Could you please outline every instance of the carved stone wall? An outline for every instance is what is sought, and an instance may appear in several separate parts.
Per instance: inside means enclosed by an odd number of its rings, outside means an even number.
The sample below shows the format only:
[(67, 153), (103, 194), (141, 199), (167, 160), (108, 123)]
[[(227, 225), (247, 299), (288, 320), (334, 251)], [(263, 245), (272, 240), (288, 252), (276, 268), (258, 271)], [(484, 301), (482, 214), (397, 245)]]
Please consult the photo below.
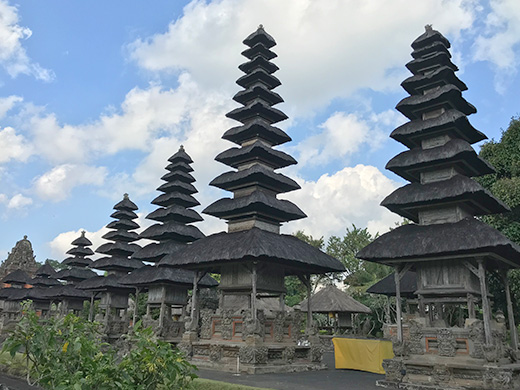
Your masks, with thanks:
[(32, 278), (39, 267), (35, 260), (31, 242), (30, 242), (25, 235), (24, 238), (16, 243), (12, 250), (8, 255), (7, 259), (0, 265), (0, 279), (12, 272), (18, 269), (25, 271)]

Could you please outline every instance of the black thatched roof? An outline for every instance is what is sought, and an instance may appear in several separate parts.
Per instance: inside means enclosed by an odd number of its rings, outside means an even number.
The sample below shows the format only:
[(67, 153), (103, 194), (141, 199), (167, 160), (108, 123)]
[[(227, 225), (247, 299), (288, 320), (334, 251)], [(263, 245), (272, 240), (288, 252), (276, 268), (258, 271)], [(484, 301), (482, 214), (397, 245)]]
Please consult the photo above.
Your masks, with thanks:
[(168, 172), (161, 177), (161, 180), (165, 181), (176, 180), (180, 180), (187, 183), (192, 183), (196, 181), (194, 177), (190, 174), (180, 170), (174, 170), (169, 172)]
[(256, 141), (250, 145), (240, 148), (231, 148), (221, 153), (215, 157), (215, 160), (232, 167), (236, 168), (246, 163), (260, 161), (265, 164), (270, 166), (274, 169), (286, 167), (297, 163), (293, 157), (281, 151), (276, 150), (269, 147), (264, 143), (259, 141)]
[(179, 223), (189, 223), (203, 221), (202, 217), (195, 211), (175, 204), (165, 208), (159, 208), (146, 216), (147, 219), (149, 219), (161, 222), (175, 221)]
[(440, 43), (446, 47), (446, 48), (450, 48), (450, 42), (438, 31), (433, 29), (430, 24), (425, 27), (425, 32), (413, 41), (411, 45), (413, 49), (418, 50), (422, 48), (427, 47), (435, 43)]
[(136, 232), (123, 230), (112, 230), (103, 235), (102, 238), (103, 238), (110, 241), (121, 242), (131, 242), (135, 241), (139, 239), (139, 235)]
[[(329, 313), (331, 312), (336, 313), (344, 312), (357, 313), (370, 313), (372, 309), (357, 301), (348, 294), (334, 286), (327, 286), (317, 292), (311, 296), (311, 311), (318, 313)], [(300, 304), (301, 310), (306, 313), (307, 310), (307, 300), (305, 299)]]
[(25, 284), (29, 283), (31, 279), (29, 275), (25, 272), (22, 270), (18, 269), (10, 273), (3, 277), (1, 281), (2, 283), (15, 284)]
[(269, 60), (273, 59), (277, 57), (277, 55), (266, 46), (265, 46), (263, 42), (259, 42), (253, 46), (248, 49), (244, 50), (241, 54), (247, 58), (252, 60), (253, 59), (259, 56), (265, 58), (263, 59)]
[(63, 260), (61, 264), (69, 266), (86, 267), (90, 266), (92, 264), (92, 260), (90, 258), (82, 257), (69, 257), (64, 260)]
[[(396, 296), (395, 280), (395, 276), (393, 272), (387, 276), (368, 288), (365, 292), (390, 296)], [(411, 299), (416, 297), (415, 292), (417, 289), (417, 277), (416, 272), (412, 271), (407, 271), (403, 276), (400, 282), (400, 291), (401, 297)]]
[(184, 243), (193, 241), (204, 237), (203, 233), (195, 226), (182, 224), (173, 221), (169, 221), (162, 224), (156, 224), (149, 227), (140, 234), (141, 238), (161, 241), (162, 240), (175, 240)]
[[(261, 99), (265, 101), (271, 105), (277, 104), (283, 102), (283, 100), (279, 94), (268, 89), (272, 88), (275, 83), (270, 83), (269, 85), (255, 84), (249, 87), (245, 90), (241, 91), (234, 95), (233, 100), (239, 103), (244, 104), (254, 99)], [(253, 71), (251, 75), (247, 78), (240, 80), (247, 83), (256, 71)], [(270, 73), (261, 68), (261, 72), (264, 74)], [(279, 83), (278, 79), (275, 80)]]
[(285, 132), (278, 128), (270, 125), (271, 124), (260, 118), (254, 118), (249, 122), (241, 126), (234, 127), (226, 131), (222, 137), (222, 138), (240, 145), (243, 143), (256, 138), (261, 138), (274, 145), (279, 145), (291, 141), (291, 139)]
[(172, 180), (163, 184), (157, 188), (158, 191), (167, 192), (171, 192), (176, 191), (181, 192), (187, 194), (194, 194), (198, 192), (197, 190), (192, 184), (184, 182), (180, 180)]
[(52, 276), (56, 274), (56, 272), (54, 268), (47, 262), (39, 268), (38, 269), (35, 273), (36, 276)]
[(265, 48), (270, 48), (276, 45), (275, 39), (269, 34), (265, 30), (261, 24), (256, 31), (252, 33), (246, 38), (244, 39), (243, 43), (249, 47), (253, 47), (258, 44), (262, 44)]
[(189, 208), (190, 207), (195, 207), (201, 204), (192, 196), (188, 194), (184, 194), (179, 192), (170, 192), (168, 193), (164, 193), (156, 197), (151, 203), (160, 206), (167, 207), (174, 203), (181, 206)]
[(515, 244), (495, 229), (477, 219), (470, 217), (455, 223), (424, 225), (408, 224), (397, 228), (379, 237), (360, 251), (355, 257), (370, 261), (386, 263), (394, 263), (400, 260), (409, 260), (418, 261), (422, 259), (446, 257), (450, 256), (454, 257), (466, 255), (482, 255), (493, 254), (499, 257), (506, 266), (515, 267), (520, 267), (520, 246)]
[(67, 251), (66, 254), (68, 254), (79, 257), (89, 256), (94, 254), (94, 253), (90, 248), (82, 246), (76, 246), (78, 247), (74, 247)]
[(232, 262), (253, 261), (261, 261), (286, 266), (286, 274), (301, 273), (317, 273), (340, 272), (345, 270), (343, 264), (334, 258), (293, 236), (273, 233), (256, 228), (248, 230), (230, 233), (223, 232), (212, 235), (188, 245), (185, 249), (166, 257), (160, 262), (160, 266), (167, 266), (189, 268), (219, 269), (221, 265)]
[(150, 262), (157, 262), (161, 260), (166, 255), (175, 253), (185, 247), (186, 243), (180, 243), (174, 240), (169, 240), (164, 242), (156, 243), (151, 243), (147, 245), (140, 250), (136, 252), (132, 255), (132, 259)]
[(168, 159), (169, 162), (174, 163), (179, 162), (183, 162), (187, 164), (191, 164), (194, 162), (193, 161), (190, 156), (186, 153), (183, 145), (181, 145), (178, 151)]
[(441, 66), (430, 73), (413, 75), (402, 82), (401, 85), (408, 93), (413, 94), (423, 93), (424, 90), (447, 84), (454, 84), (459, 90), (463, 91), (467, 90), (467, 86), (456, 76), (451, 68), (447, 66)]
[(126, 291), (130, 292), (132, 289), (129, 287), (120, 283), (121, 277), (113, 274), (105, 276), (97, 276), (83, 281), (76, 285), (76, 288), (80, 290), (91, 291), (106, 291), (111, 290)]
[(384, 199), (381, 203), (381, 205), (398, 214), (413, 221), (418, 222), (418, 213), (421, 208), (443, 205), (455, 202), (466, 205), (473, 215), (482, 215), (500, 213), (509, 211), (509, 207), (495, 197), (487, 190), (473, 180), (461, 175), (455, 175), (451, 179), (424, 184), (416, 183), (412, 183), (397, 189)]
[(412, 182), (420, 182), (420, 173), (428, 169), (440, 169), (455, 166), (460, 173), (471, 177), (480, 176), (493, 173), (495, 172), (494, 168), (487, 162), (479, 157), (467, 141), (460, 139), (452, 139), (444, 145), (429, 149), (414, 148), (414, 149), (400, 153), (389, 161), (386, 166), (387, 169)]
[(88, 279), (98, 275), (94, 271), (84, 268), (73, 267), (69, 269), (64, 269), (57, 272), (55, 276), (56, 279), (64, 280), (77, 281)]
[(422, 57), (417, 58), (413, 60), (406, 64), (406, 66), (411, 72), (415, 74), (419, 73), (423, 69), (432, 69), (438, 66), (445, 66), (457, 72), (458, 68), (450, 59), (451, 55), (444, 51), (442, 51), (433, 54)]
[(46, 289), (45, 293), (45, 297), (54, 300), (62, 300), (73, 299), (86, 300), (90, 299), (90, 295), (86, 292), (78, 289), (71, 285), (65, 285), (61, 286), (57, 286)]
[[(146, 287), (158, 284), (162, 284), (181, 285), (187, 288), (192, 288), (194, 279), (194, 272), (189, 270), (169, 267), (146, 266), (138, 270), (134, 271), (120, 279), (120, 283), (127, 286)], [(199, 287), (214, 287), (218, 285), (218, 282), (209, 275), (205, 275), (199, 282)]]
[(124, 271), (128, 272), (141, 267), (145, 265), (139, 260), (133, 258), (114, 256), (110, 256), (108, 257), (103, 257), (96, 260), (92, 263), (91, 268), (102, 270), (111, 271)]
[(85, 235), (85, 231), (81, 231), (81, 236), (73, 241), (72, 241), (71, 245), (82, 247), (91, 246), (92, 244), (92, 243)]
[(39, 276), (32, 279), (29, 284), (36, 287), (45, 287), (62, 285), (58, 280), (53, 277), (49, 277)]
[(39, 301), (45, 301), (50, 299), (47, 296), (48, 288), (36, 287), (31, 288), (17, 288), (11, 289), (4, 299), (7, 301), (16, 301), (21, 302), (26, 300)]
[(97, 248), (96, 252), (102, 254), (107, 254), (117, 256), (125, 257), (129, 256), (141, 248), (139, 245), (125, 241), (116, 241), (114, 242), (106, 243), (101, 245)]
[(124, 194), (123, 199), (123, 200), (117, 203), (114, 207), (115, 210), (123, 210), (134, 211), (138, 210), (138, 209), (137, 205), (130, 200), (128, 196), (128, 194)]
[(487, 139), (485, 135), (473, 127), (469, 122), (466, 116), (460, 111), (454, 109), (450, 109), (437, 117), (424, 120), (419, 119), (408, 122), (398, 127), (391, 133), (390, 137), (410, 148), (421, 147), (421, 140), (427, 137), (443, 134), (451, 135), (456, 138), (460, 138), (465, 140), (471, 144)]

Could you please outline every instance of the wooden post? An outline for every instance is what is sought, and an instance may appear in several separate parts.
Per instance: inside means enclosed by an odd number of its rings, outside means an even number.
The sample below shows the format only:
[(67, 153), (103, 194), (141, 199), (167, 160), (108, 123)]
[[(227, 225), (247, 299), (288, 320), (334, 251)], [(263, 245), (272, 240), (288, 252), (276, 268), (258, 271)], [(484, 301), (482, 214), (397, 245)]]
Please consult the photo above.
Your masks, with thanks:
[(476, 318), (475, 305), (474, 297), (473, 294), (467, 294), (468, 306), (468, 316), (471, 320), (472, 319)]
[(164, 301), (165, 300), (161, 301), (160, 309), (159, 322), (159, 327), (162, 328), (164, 323), (165, 309), (165, 305)]
[(307, 295), (307, 329), (310, 331), (312, 328), (313, 319), (312, 319), (311, 298), (311, 290), (310, 275), (306, 275), (305, 281), (306, 279)]
[(511, 297), (509, 281), (507, 273), (507, 270), (501, 270), (500, 274), (501, 274), (503, 280), (506, 297), (507, 308), (509, 324), (511, 337), (511, 345), (514, 351), (518, 351), (518, 335), (515, 323), (514, 316), (513, 307)]
[(419, 312), (421, 317), (425, 317), (426, 316), (426, 312), (425, 307), (424, 298), (422, 294), (418, 294)]
[(89, 312), (89, 316), (88, 318), (89, 322), (91, 322), (93, 321), (94, 307), (94, 302), (95, 292), (91, 292), (91, 296)]
[(252, 267), (252, 282), (251, 301), (250, 305), (251, 307), (252, 317), (256, 322), (257, 316), (256, 304), (257, 292), (257, 266), (256, 262), (253, 262)]
[(135, 304), (133, 316), (133, 325), (134, 327), (137, 321), (138, 315), (138, 306), (139, 290), (141, 290), (137, 287), (136, 286), (135, 300)]
[(395, 271), (394, 275), (396, 291), (396, 311), (397, 333), (397, 340), (399, 343), (403, 341), (402, 322), (401, 316), (402, 316), (401, 302), (400, 283), (400, 270), (398, 266), (395, 266)]
[(198, 284), (200, 276), (200, 271), (197, 270), (194, 274), (194, 276), (192, 298), (191, 317), (193, 326), (197, 329), (198, 329), (198, 291), (197, 293), (198, 288)]
[(486, 277), (483, 258), (478, 258), (477, 261), (481, 292), (482, 302), (483, 316), (486, 345), (492, 345), (492, 337), (490, 323), (490, 310), (488, 296), (487, 288)]
[(280, 311), (285, 312), (285, 294), (283, 293), (281, 293), (279, 297), (279, 303)]

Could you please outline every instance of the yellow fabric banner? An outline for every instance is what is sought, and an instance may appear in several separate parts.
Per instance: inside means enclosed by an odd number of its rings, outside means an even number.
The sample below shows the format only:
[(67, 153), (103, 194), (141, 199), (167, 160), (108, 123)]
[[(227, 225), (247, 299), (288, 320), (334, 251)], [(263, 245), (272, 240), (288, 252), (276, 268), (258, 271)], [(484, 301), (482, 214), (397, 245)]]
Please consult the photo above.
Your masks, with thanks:
[(385, 372), (382, 366), (383, 359), (390, 359), (394, 357), (391, 341), (381, 340), (353, 339), (343, 338), (333, 338), (335, 358), (335, 369), (352, 369), (371, 372), (380, 374), (384, 374)]

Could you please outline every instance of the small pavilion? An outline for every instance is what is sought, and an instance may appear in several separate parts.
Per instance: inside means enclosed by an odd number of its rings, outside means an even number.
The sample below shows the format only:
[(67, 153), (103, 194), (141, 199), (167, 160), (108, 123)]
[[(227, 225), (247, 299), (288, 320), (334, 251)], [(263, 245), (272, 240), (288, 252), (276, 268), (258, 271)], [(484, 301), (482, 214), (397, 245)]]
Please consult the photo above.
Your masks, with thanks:
[[(293, 236), (280, 234), (281, 223), (303, 218), (307, 216), (289, 200), (278, 199), (277, 195), (301, 188), (296, 182), (275, 170), (297, 163), (290, 155), (272, 148), (292, 140), (285, 132), (272, 125), (287, 118), (285, 114), (272, 106), (282, 102), (281, 96), (272, 90), (282, 83), (272, 74), (279, 69), (271, 60), (277, 56), (271, 49), (277, 43), (261, 26), (243, 41), (247, 48), (242, 54), (249, 60), (239, 67), (245, 74), (236, 81), (243, 89), (232, 98), (241, 105), (226, 115), (242, 124), (225, 132), (223, 138), (238, 145), (219, 154), (216, 160), (234, 169), (215, 178), (210, 185), (233, 193), (233, 197), (220, 199), (207, 207), (203, 212), (227, 221), (228, 231), (201, 238), (180, 251), (162, 258), (159, 267), (181, 267), (195, 271), (193, 287), (191, 324), (179, 345), (197, 365), (223, 370), (235, 371), (239, 361), (241, 370), (252, 373), (307, 370), (321, 368), (322, 348), (313, 332), (311, 312), (307, 318), (307, 334), (310, 344), (303, 346), (298, 345), (303, 318), (296, 312), (286, 312), (284, 304), (284, 276), (297, 275), (310, 291), (310, 274), (344, 271), (343, 265), (337, 260)], [(197, 290), (202, 276), (208, 272), (220, 273), (220, 301), (218, 310), (199, 310)], [(278, 298), (279, 310), (269, 317), (256, 303), (263, 298)]]
[[(379, 237), (357, 254), (358, 258), (393, 266), (396, 296), (397, 320), (394, 342), (395, 358), (385, 361), (386, 380), (380, 385), (402, 388), (427, 389), (507, 389), (520, 388), (520, 364), (515, 362), (518, 343), (507, 270), (520, 267), (520, 248), (495, 229), (474, 217), (507, 212), (507, 206), (470, 178), (494, 173), (494, 168), (476, 154), (471, 145), (486, 138), (484, 134), (474, 128), (466, 118), (477, 110), (461, 96), (467, 86), (454, 74), (458, 70), (451, 60), (449, 41), (440, 33), (426, 25), (426, 31), (412, 43), (412, 60), (406, 66), (413, 74), (400, 85), (411, 95), (398, 102), (396, 109), (410, 120), (393, 131), (391, 137), (409, 148), (389, 161), (387, 168), (411, 183), (396, 190), (381, 202), (384, 207), (414, 222), (397, 228)], [(403, 322), (401, 307), (401, 280), (409, 269), (417, 273), (418, 317)], [(503, 315), (492, 315), (486, 276), (495, 272), (503, 282), (507, 306), (511, 344), (507, 344), (507, 330)], [(461, 325), (451, 323), (447, 313), (456, 307), (464, 317)]]
[[(353, 321), (353, 315), (359, 313), (366, 314), (371, 313), (371, 309), (354, 299), (347, 293), (332, 285), (323, 288), (311, 296), (310, 303), (310, 308), (313, 313), (320, 313), (327, 314), (333, 322), (332, 330), (334, 334), (343, 333), (352, 329)], [(301, 309), (304, 313), (308, 311), (308, 300), (306, 299), (300, 303)]]

